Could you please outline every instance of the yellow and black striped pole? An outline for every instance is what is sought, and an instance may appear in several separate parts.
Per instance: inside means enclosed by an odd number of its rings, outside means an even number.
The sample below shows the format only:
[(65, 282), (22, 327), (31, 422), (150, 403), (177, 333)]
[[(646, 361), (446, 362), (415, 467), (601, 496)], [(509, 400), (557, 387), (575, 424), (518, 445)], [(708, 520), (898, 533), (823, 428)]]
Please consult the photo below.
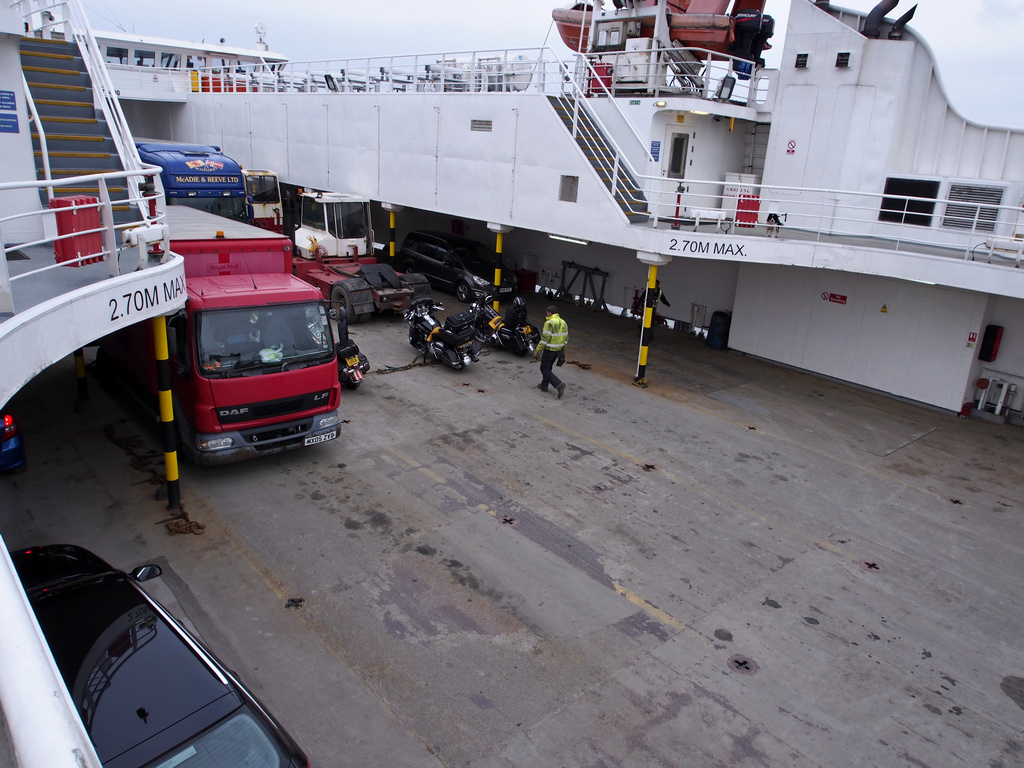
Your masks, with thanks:
[(88, 386), (84, 357), (84, 350), (80, 348), (74, 352), (74, 358), (76, 371), (77, 387), (77, 395), (76, 410), (81, 411), (84, 407), (85, 401), (89, 399)]
[[(497, 260), (495, 272), (494, 283), (497, 291), (500, 291), (501, 281), (501, 261), (503, 249), (503, 233), (499, 230), (496, 234), (496, 250)], [(498, 293), (496, 292), (493, 301), (493, 309), (497, 312), (500, 307)]]
[(152, 319), (157, 380), (158, 396), (167, 491), (167, 510), (175, 510), (181, 505), (176, 447), (176, 437), (171, 390), (166, 318), (161, 315)]
[(389, 213), (389, 255), (392, 268), (394, 265), (395, 258), (396, 222), (396, 212), (392, 209)]
[(647, 388), (646, 370), (648, 351), (652, 330), (652, 326), (655, 309), (654, 304), (657, 300), (656, 287), (658, 266), (650, 263), (649, 268), (647, 288), (645, 294), (645, 306), (637, 373), (633, 383), (636, 387)]

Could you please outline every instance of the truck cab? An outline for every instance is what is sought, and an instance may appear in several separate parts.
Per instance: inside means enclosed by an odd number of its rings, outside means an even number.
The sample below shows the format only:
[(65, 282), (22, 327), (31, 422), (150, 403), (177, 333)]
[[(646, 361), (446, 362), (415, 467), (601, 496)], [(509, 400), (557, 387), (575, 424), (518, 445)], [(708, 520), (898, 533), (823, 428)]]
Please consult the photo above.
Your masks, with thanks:
[[(292, 243), (285, 236), (182, 206), (169, 206), (166, 213), (172, 251), (185, 258), (186, 307), (168, 319), (170, 380), (180, 452), (195, 463), (206, 465), (222, 464), (330, 441), (339, 436), (340, 385), (336, 347), (323, 295), (291, 273)], [(101, 340), (99, 360), (110, 361), (152, 401), (158, 396), (153, 335), (148, 322), (131, 326)]]
[(240, 222), (248, 222), (252, 217), (242, 170), (236, 161), (222, 153), (220, 147), (212, 145), (195, 145), (141, 142), (136, 144), (142, 162), (158, 166), (162, 169), (160, 178), (164, 188), (167, 205), (184, 205)]
[(371, 225), (369, 199), (360, 196), (328, 192), (303, 192), (298, 195), (301, 208), (299, 226), (293, 234), (294, 244), (293, 270), (295, 275), (318, 288), (334, 307), (344, 307), (349, 323), (359, 323), (375, 312), (401, 314), (416, 297), (430, 296), (430, 286), (421, 274), (398, 274), (390, 263), (379, 263), (373, 249), (373, 233)]

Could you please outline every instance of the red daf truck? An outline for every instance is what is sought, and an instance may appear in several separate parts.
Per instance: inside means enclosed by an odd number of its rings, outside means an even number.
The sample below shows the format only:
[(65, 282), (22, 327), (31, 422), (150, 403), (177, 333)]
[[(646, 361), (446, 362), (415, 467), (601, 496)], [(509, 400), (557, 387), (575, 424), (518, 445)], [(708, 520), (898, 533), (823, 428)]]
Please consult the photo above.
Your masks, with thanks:
[[(206, 465), (227, 463), (332, 440), (338, 436), (340, 389), (335, 345), (323, 295), (315, 288), (292, 275), (292, 245), (288, 237), (184, 206), (167, 206), (171, 251), (185, 257), (186, 308), (167, 319), (172, 390), (180, 451), (193, 462)], [(151, 324), (141, 323), (100, 340), (99, 360), (102, 365), (112, 362), (155, 400), (157, 389)]]

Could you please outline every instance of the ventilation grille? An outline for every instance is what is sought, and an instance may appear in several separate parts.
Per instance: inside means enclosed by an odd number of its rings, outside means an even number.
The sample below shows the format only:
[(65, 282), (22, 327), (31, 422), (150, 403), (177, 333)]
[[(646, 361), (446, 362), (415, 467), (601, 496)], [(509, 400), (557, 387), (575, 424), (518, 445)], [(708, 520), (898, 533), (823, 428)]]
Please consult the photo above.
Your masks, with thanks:
[(471, 122), (471, 131), (492, 132), (492, 120), (487, 120), (473, 119)]
[(942, 225), (949, 228), (991, 232), (994, 231), (999, 212), (998, 207), (1002, 202), (1004, 188), (962, 184), (951, 184), (943, 218)]

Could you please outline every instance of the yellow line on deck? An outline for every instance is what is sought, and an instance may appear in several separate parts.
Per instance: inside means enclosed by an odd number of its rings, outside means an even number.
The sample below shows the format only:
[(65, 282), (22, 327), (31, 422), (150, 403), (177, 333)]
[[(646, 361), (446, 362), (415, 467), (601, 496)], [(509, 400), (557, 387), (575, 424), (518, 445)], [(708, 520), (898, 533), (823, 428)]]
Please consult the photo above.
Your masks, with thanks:
[(678, 632), (691, 630), (687, 625), (675, 619), (670, 615), (664, 611), (655, 607), (651, 603), (630, 591), (616, 582), (612, 583), (617, 592), (646, 613), (667, 627)]

